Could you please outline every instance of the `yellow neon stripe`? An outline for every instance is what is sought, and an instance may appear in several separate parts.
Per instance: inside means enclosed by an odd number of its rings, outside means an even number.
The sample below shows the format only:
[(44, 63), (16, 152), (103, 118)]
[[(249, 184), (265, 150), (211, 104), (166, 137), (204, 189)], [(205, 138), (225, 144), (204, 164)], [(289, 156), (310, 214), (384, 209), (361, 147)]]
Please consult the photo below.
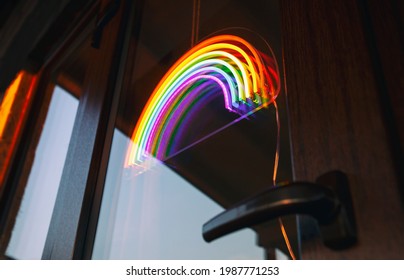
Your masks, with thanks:
[(253, 91), (256, 92), (258, 91), (257, 78), (257, 74), (253, 63), (246, 53), (240, 48), (234, 45), (226, 43), (216, 43), (218, 44), (211, 45), (198, 50), (185, 59), (181, 65), (187, 64), (197, 57), (200, 57), (203, 53), (216, 52), (217, 50), (228, 49), (233, 50), (242, 55), (247, 62), (248, 68), (240, 64), (240, 60), (234, 56), (229, 53), (223, 51), (219, 51), (228, 55), (224, 55), (232, 59), (239, 67), (242, 72), (244, 80), (247, 82), (245, 90), (245, 94), (249, 99), (251, 97), (250, 86), (250, 81), (248, 78), (247, 71), (250, 72), (253, 83)]

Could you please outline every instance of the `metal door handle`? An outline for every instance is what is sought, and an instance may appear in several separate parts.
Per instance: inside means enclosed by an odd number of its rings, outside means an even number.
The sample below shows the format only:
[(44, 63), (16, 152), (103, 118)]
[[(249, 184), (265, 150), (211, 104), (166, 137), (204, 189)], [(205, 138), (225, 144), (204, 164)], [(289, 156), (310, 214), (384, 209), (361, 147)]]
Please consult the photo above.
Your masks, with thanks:
[(355, 222), (347, 177), (341, 172), (337, 171), (333, 171), (323, 175), (317, 179), (316, 183), (302, 182), (295, 182), (282, 186), (273, 187), (243, 201), (237, 204), (218, 215), (203, 225), (203, 236), (205, 240), (209, 242), (222, 236), (243, 228), (253, 226), (285, 215), (296, 214), (305, 214), (314, 217), (318, 222), (324, 243), (327, 247), (338, 250), (352, 246), (356, 241), (356, 229)]

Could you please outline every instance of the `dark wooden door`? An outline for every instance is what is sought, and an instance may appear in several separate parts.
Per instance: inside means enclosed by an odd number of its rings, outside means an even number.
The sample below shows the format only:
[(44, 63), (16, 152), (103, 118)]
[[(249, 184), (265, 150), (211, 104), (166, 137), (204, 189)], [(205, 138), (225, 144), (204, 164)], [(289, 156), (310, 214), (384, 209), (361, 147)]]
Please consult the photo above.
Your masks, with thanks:
[(402, 118), (403, 120), (403, 41), (402, 32), (403, 4), (399, 1), (354, 1), (286, 0), (281, 2), (283, 47), (291, 137), (291, 147), (294, 171), (294, 179), (312, 181), (321, 174), (330, 170), (339, 169), (347, 174), (350, 181), (358, 232), (358, 244), (351, 249), (335, 252), (324, 247), (317, 239), (302, 240), (302, 259), (404, 259), (403, 162), (402, 146), (403, 140)]

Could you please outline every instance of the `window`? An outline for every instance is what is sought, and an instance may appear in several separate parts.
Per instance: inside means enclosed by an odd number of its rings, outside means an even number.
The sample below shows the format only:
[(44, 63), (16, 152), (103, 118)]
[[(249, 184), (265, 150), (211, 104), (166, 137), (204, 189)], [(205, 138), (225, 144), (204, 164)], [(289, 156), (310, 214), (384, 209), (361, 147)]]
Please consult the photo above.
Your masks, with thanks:
[[(265, 81), (266, 85), (274, 88), (273, 95), (277, 94), (276, 88), (280, 86), (279, 73), (269, 43), (273, 44), (276, 55), (280, 54), (279, 23), (271, 15), (276, 14), (276, 2), (260, 1), (252, 7), (241, 1), (179, 1), (176, 6), (156, 0), (149, 0), (144, 3), (134, 24), (126, 67), (125, 82), (121, 91), (121, 97), (113, 132), (113, 136), (100, 210), (92, 255), (94, 259), (256, 259), (265, 257), (265, 251), (257, 246), (256, 233), (263, 229), (245, 230), (209, 244), (202, 239), (202, 225), (222, 209), (272, 184), (272, 175), (277, 145), (277, 134), (276, 109), (267, 105), (273, 100), (254, 107), (250, 103), (242, 113), (232, 110), (223, 96), (224, 87), (220, 81), (213, 80), (203, 84), (204, 74), (193, 65), (186, 69), (195, 69), (194, 84), (190, 85), (185, 81), (177, 81), (172, 66), (184, 53), (191, 52), (205, 39), (216, 37), (228, 39), (227, 35), (243, 38), (265, 53), (268, 65), (272, 67), (271, 81)], [(154, 118), (157, 122), (163, 119), (176, 119), (174, 126), (168, 120), (164, 125), (152, 127), (144, 115), (158, 108), (168, 108), (166, 104), (159, 104), (147, 111), (146, 106), (152, 107), (149, 97), (159, 91), (158, 87), (165, 84), (172, 89), (173, 97), (165, 97), (168, 103), (173, 100), (169, 113)], [(145, 133), (164, 130), (168, 131), (152, 143), (156, 151), (142, 150), (142, 142), (137, 142), (143, 135), (135, 130), (143, 125)], [(282, 162), (279, 179), (290, 178), (290, 167), (288, 160)], [(175, 92), (183, 90), (195, 91), (186, 97), (175, 96)], [(227, 69), (223, 76), (242, 73), (241, 69), (232, 71)], [(221, 51), (217, 61), (224, 57), (231, 59), (235, 58)], [(130, 152), (144, 154), (144, 161), (133, 156)], [(281, 110), (286, 108), (280, 100)], [(281, 137), (287, 137), (286, 129)], [(235, 48), (240, 49), (241, 40)], [(280, 227), (276, 224), (267, 227)], [(288, 151), (288, 146), (281, 151)]]
[(7, 249), (6, 254), (11, 257), (17, 259), (39, 259), (41, 258), (60, 181), (71, 135), (78, 106), (78, 100), (73, 96), (58, 86), (56, 86), (50, 102), (48, 112), (36, 151), (31, 170), (10, 242)]
[[(88, 13), (41, 72), (27, 123), (7, 187), (11, 192), (3, 197), (11, 207), (7, 211), (6, 229), (1, 233), (9, 242), (2, 252), (11, 258), (78, 259), (261, 259), (270, 256), (273, 246), (285, 251), (285, 245), (277, 222), (242, 231), (209, 244), (202, 239), (201, 228), (204, 223), (227, 207), (272, 184), (276, 172), (278, 180), (289, 180), (291, 176), (288, 146), (278, 147), (278, 137), (288, 142), (286, 123), (286, 105), (282, 90), (282, 67), (275, 62), (281, 58), (280, 31), (277, 1), (258, 1), (253, 5), (240, 1), (178, 1), (176, 6), (156, 0), (140, 1), (100, 1), (100, 11)], [(194, 84), (186, 82), (175, 90), (195, 90), (186, 101), (189, 106), (179, 107), (172, 105), (170, 117), (179, 121), (153, 145), (170, 147), (160, 156), (151, 156), (145, 169), (127, 168), (129, 147), (139, 144), (132, 139), (144, 108), (157, 85), (180, 57), (206, 39), (216, 38), (228, 45), (229, 36), (237, 39), (231, 51), (215, 50), (215, 59), (228, 70), (217, 70), (222, 78), (208, 78), (196, 68)], [(260, 81), (247, 82), (252, 78), (261, 77), (246, 66), (262, 60), (270, 70), (262, 83), (269, 91), (257, 92), (256, 86)], [(234, 99), (233, 88), (241, 88), (244, 82), (247, 99)], [(277, 115), (285, 128), (277, 135)], [(282, 159), (277, 169), (276, 155), (280, 151)], [(111, 15), (107, 20), (101, 16), (95, 16), (96, 12)], [(279, 111), (272, 104), (277, 94)], [(210, 83), (204, 83), (201, 79), (210, 79)], [(175, 143), (168, 141), (175, 135)], [(106, 20), (98, 23), (94, 18)], [(171, 85), (178, 86), (174, 78)], [(247, 87), (255, 88), (251, 94)], [(237, 77), (234, 83), (229, 76)]]
[[(41, 259), (59, 187), (78, 110), (80, 97), (83, 95), (85, 75), (88, 67), (87, 58), (90, 40), (86, 40), (81, 44), (78, 38), (79, 48), (73, 46), (73, 53), (66, 56), (55, 66), (49, 66), (42, 75), (42, 87), (38, 87), (35, 97), (37, 101), (42, 101), (32, 105), (31, 115), (36, 119), (32, 128), (30, 141), (24, 140), (29, 143), (29, 149), (24, 164), (23, 171), (18, 183), (21, 190), (21, 201), (6, 252), (6, 256), (17, 259)], [(40, 103), (39, 107), (34, 105)], [(49, 76), (49, 80), (44, 79)]]

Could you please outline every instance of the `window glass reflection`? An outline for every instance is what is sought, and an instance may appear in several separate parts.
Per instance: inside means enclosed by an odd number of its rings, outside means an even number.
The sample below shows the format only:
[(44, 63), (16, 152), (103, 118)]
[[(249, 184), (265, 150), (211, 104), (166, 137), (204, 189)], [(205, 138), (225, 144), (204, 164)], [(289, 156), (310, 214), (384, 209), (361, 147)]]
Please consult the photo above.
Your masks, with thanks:
[(129, 139), (120, 130), (115, 130), (110, 159), (113, 164), (109, 167), (105, 185), (102, 208), (99, 221), (93, 255), (93, 259), (263, 259), (263, 250), (257, 247), (255, 243), (255, 234), (250, 230), (244, 230), (210, 244), (206, 243), (202, 238), (201, 230), (202, 224), (218, 213), (222, 211), (222, 208), (188, 182), (162, 163), (156, 162), (153, 167), (144, 173), (135, 175), (122, 168)]
[[(215, 0), (197, 1), (178, 0), (176, 4), (155, 0), (146, 0), (139, 8), (131, 39), (125, 74), (102, 200), (92, 257), (96, 259), (248, 259), (264, 258), (263, 250), (256, 245), (258, 229), (241, 231), (211, 243), (204, 242), (202, 238), (202, 225), (226, 208), (272, 185), (275, 171), (277, 146), (277, 112), (273, 101), (281, 91), (281, 80), (276, 59), (280, 57), (280, 25), (278, 1), (258, 0), (252, 5), (244, 1)], [(289, 167), (278, 169), (278, 178), (289, 178)], [(285, 105), (280, 103), (279, 108), (285, 111)]]

